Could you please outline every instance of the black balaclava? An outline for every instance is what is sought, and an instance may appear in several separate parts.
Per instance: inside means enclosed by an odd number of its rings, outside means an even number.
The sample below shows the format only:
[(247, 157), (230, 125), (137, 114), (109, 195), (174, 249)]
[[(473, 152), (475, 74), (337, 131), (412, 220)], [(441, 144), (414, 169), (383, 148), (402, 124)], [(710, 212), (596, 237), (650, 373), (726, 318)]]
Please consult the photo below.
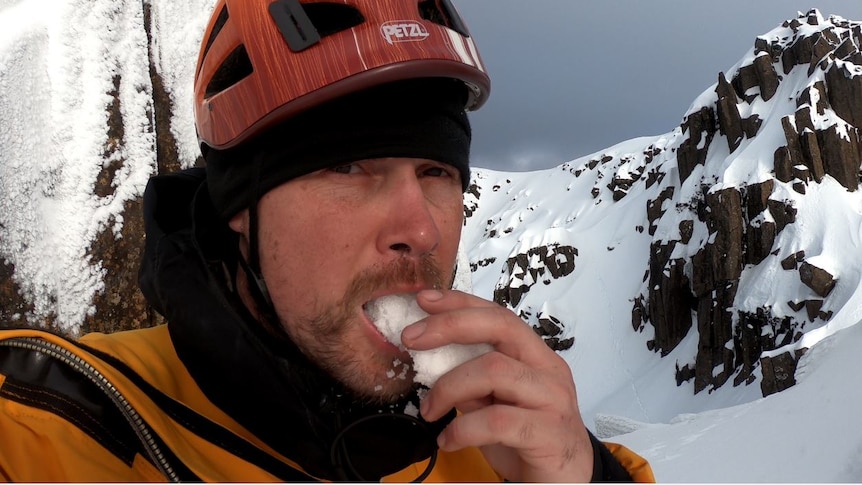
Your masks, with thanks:
[(468, 92), (462, 82), (446, 78), (422, 78), (391, 83), (342, 97), (285, 121), (261, 135), (235, 148), (225, 150), (205, 149), (204, 153), (210, 196), (218, 214), (225, 220), (256, 202), (269, 190), (296, 177), (321, 169), (365, 159), (393, 157), (425, 158), (452, 165), (459, 170), (465, 191), (469, 182), (469, 153), (471, 130), (464, 108)]

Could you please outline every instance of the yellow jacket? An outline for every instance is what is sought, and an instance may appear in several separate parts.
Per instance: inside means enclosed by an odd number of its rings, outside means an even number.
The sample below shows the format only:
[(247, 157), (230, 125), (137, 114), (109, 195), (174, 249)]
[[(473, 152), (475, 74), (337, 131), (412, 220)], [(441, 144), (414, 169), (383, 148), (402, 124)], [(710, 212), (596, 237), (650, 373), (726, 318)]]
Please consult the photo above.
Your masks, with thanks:
[[(138, 482), (180, 480), (263, 482), (310, 479), (294, 462), (272, 450), (207, 399), (175, 353), (166, 325), (155, 328), (110, 334), (91, 334), (80, 339), (80, 346), (50, 333), (33, 330), (5, 330), (0, 333), (0, 477), (7, 481)], [(426, 482), (468, 482), (501, 481), (476, 448), (452, 453), (441, 452)], [(654, 481), (647, 462), (621, 445), (608, 445), (615, 457), (638, 482)], [(427, 460), (387, 477), (383, 481), (410, 482), (426, 469)], [(96, 384), (84, 386), (88, 391), (69, 390), (61, 376), (84, 375)], [(118, 418), (126, 418), (125, 426), (115, 426)], [(83, 375), (71, 370), (74, 366), (82, 369)], [(83, 405), (78, 395), (86, 396)]]

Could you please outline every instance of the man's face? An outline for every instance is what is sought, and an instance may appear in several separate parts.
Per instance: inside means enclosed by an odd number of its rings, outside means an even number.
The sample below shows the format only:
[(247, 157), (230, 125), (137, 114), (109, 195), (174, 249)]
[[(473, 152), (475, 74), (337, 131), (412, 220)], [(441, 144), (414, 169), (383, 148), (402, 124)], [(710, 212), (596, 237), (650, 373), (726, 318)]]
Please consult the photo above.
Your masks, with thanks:
[[(289, 336), (308, 357), (353, 391), (370, 398), (389, 402), (413, 388), (408, 355), (384, 339), (368, 318), (364, 308), (370, 300), (387, 294), (412, 293), (424, 288), (450, 286), (452, 281), (463, 216), (461, 180), (458, 170), (450, 165), (423, 159), (389, 158), (362, 161), (312, 173), (283, 184), (267, 193), (259, 202), (259, 248), (261, 271), (277, 313)], [(231, 227), (247, 239), (247, 211), (231, 220)]]

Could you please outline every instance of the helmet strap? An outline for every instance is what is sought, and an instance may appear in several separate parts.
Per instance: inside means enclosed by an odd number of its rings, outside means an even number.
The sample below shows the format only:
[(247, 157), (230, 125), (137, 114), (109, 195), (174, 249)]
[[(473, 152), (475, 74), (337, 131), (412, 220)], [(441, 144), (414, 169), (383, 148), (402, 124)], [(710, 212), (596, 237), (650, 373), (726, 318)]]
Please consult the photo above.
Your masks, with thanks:
[(259, 306), (272, 307), (272, 303), (266, 283), (263, 278), (260, 268), (259, 255), (259, 248), (257, 200), (249, 207), (249, 247), (248, 262), (241, 253), (239, 259), (239, 263), (251, 283), (250, 288), (252, 295)]
[[(275, 309), (260, 267), (259, 230), (259, 219), (258, 208), (260, 197), (259, 183), (255, 183), (251, 202), (248, 207), (249, 226), (248, 231), (248, 261), (241, 251), (238, 257), (238, 263), (246, 275), (248, 289), (256, 306), (257, 314), (261, 324), (270, 331), (281, 337), (286, 336), (279, 322)], [(254, 179), (259, 182), (260, 161), (255, 156), (254, 169)]]

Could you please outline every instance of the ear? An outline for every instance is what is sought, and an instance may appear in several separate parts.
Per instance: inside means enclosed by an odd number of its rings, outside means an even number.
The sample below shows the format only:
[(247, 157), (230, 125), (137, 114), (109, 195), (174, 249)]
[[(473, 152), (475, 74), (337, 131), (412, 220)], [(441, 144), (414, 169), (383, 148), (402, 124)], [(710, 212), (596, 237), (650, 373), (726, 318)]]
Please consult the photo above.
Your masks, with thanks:
[(235, 215), (231, 218), (228, 224), (231, 229), (241, 235), (247, 236), (247, 230), (249, 226), (249, 217), (248, 210), (244, 209)]

